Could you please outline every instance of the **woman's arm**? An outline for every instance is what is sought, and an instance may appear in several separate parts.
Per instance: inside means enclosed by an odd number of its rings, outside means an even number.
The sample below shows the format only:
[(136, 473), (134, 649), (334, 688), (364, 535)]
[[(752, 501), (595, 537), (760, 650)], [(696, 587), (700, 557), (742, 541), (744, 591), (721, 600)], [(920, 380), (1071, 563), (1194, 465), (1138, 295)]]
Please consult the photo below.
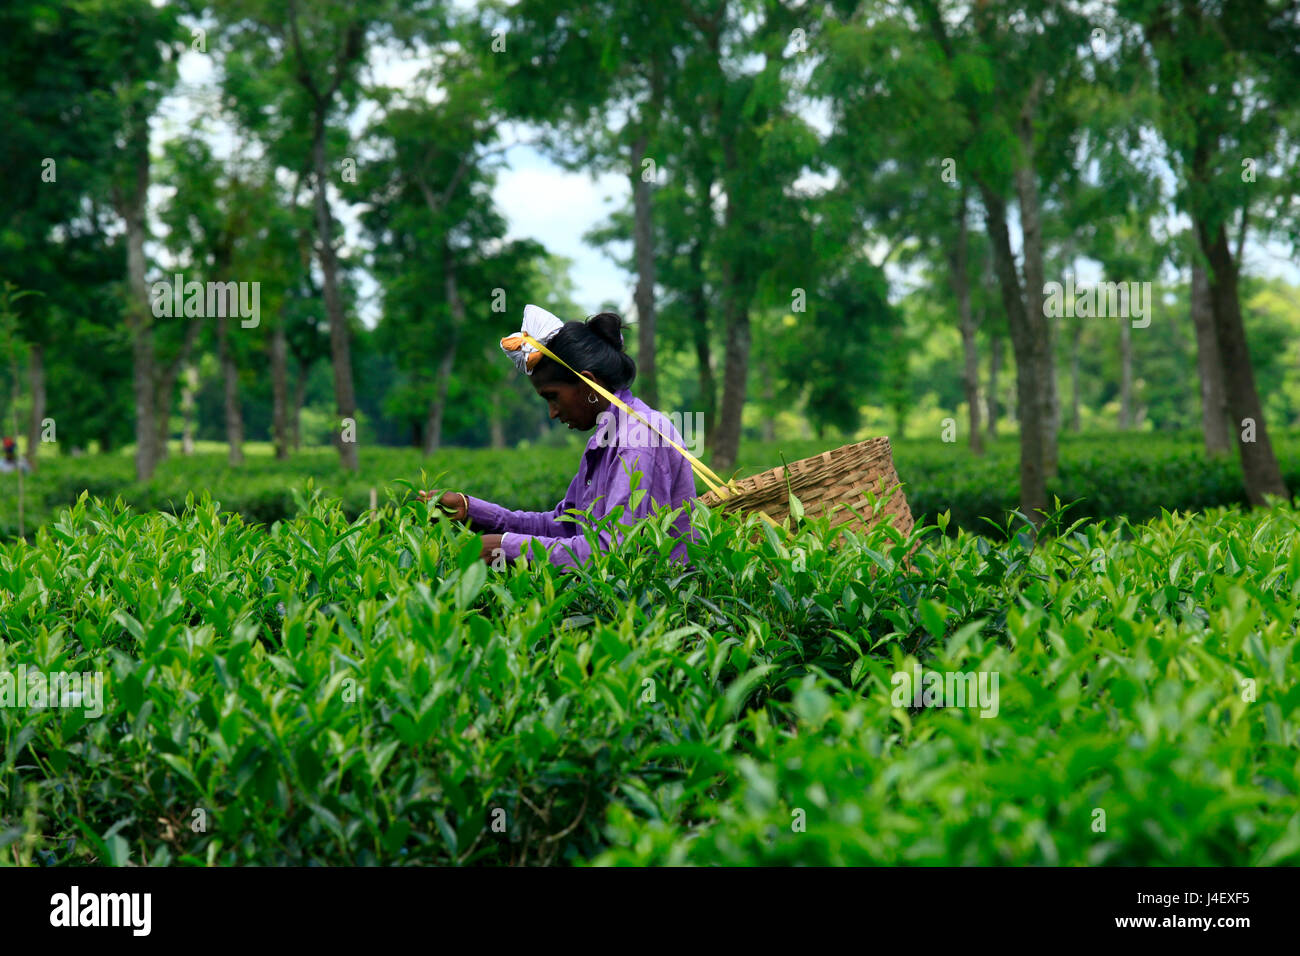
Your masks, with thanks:
[[(673, 506), (654, 451), (666, 451), (675, 454), (671, 449), (640, 449), (623, 451), (614, 457), (609, 468), (607, 489), (603, 497), (603, 507), (593, 510), (605, 515), (621, 504), (624, 510), (617, 523), (624, 526), (630, 526), (652, 514), (657, 508)], [(586, 562), (592, 556), (592, 544), (575, 522), (566, 522), (569, 529), (553, 534), (510, 530), (501, 537), (501, 548), (506, 560), (515, 561), (522, 554), (531, 557), (533, 549), (531, 542), (536, 542), (548, 551), (550, 564), (559, 567), (569, 567)], [(610, 550), (613, 535), (608, 529), (597, 532), (600, 550)], [(631, 479), (633, 471), (642, 473), (637, 503), (633, 508)]]
[[(543, 533), (566, 534), (572, 532), (572, 523), (560, 523), (557, 518), (566, 508), (566, 500), (559, 503), (551, 513), (511, 511), (483, 499), (474, 498), (462, 492), (444, 492), (438, 498), (438, 503), (444, 512), (457, 520), (468, 523), (472, 529), (481, 533), (499, 533), (508, 530), (518, 529), (528, 533)], [(437, 493), (433, 491), (420, 491), (419, 496), (421, 501), (430, 502)]]
[(511, 511), (491, 502), (466, 495), (467, 507), (467, 517), (473, 530), (488, 533), (512, 532), (530, 535), (555, 535), (562, 536), (572, 534), (576, 526), (571, 522), (561, 522), (559, 518), (569, 506), (562, 500), (552, 512)]

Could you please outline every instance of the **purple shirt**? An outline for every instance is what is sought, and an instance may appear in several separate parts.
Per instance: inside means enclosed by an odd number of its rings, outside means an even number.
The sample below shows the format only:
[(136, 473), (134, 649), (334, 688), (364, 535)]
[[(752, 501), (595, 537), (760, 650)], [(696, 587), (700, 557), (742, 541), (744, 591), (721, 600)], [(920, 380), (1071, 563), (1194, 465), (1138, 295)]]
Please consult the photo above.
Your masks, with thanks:
[[(486, 533), (503, 533), (501, 545), (506, 560), (514, 561), (523, 552), (531, 557), (533, 540), (548, 549), (550, 564), (564, 568), (587, 562), (593, 551), (581, 525), (565, 511), (590, 509), (595, 519), (603, 518), (619, 504), (625, 509), (618, 523), (629, 526), (659, 510), (673, 510), (697, 494), (689, 461), (651, 429), (613, 404), (599, 418), (594, 435), (589, 439), (578, 471), (565, 496), (552, 512), (512, 511), (467, 495), (468, 517), (474, 530)], [(626, 388), (613, 393), (680, 446), (685, 447), (682, 437), (665, 416), (645, 405)], [(631, 472), (643, 473), (637, 490), (646, 492), (632, 508)], [(674, 523), (675, 535), (683, 537), (689, 533), (689, 516), (684, 512)], [(687, 564), (685, 539), (672, 549), (672, 558)], [(599, 531), (602, 550), (609, 550), (611, 533)]]

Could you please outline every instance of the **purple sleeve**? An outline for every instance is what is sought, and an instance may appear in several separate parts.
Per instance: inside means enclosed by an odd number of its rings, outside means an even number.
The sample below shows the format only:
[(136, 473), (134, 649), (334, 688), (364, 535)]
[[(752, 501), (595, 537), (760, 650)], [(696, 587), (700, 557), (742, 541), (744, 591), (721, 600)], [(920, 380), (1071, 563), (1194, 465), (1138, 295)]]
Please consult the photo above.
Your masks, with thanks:
[(560, 502), (552, 512), (513, 511), (487, 501), (466, 495), (468, 520), (474, 530), (488, 533), (511, 532), (536, 535), (566, 535), (574, 527), (572, 523), (563, 524), (557, 519), (567, 508), (565, 501)]
[[(610, 460), (604, 494), (603, 511), (607, 514), (620, 504), (625, 507), (618, 523), (627, 527), (650, 515), (656, 507), (668, 507), (671, 503), (671, 491), (666, 470), (657, 467), (656, 452), (676, 453), (671, 448), (624, 450)], [(592, 555), (592, 546), (585, 533), (548, 535), (513, 531), (503, 535), (501, 545), (505, 558), (513, 562), (522, 554), (532, 558), (532, 541), (536, 541), (548, 551), (550, 564), (559, 567), (569, 567), (586, 562)], [(637, 506), (632, 506), (631, 475), (633, 471), (642, 471)], [(611, 545), (611, 531), (603, 530), (597, 533), (601, 550), (608, 551)], [(576, 506), (580, 511), (588, 508), (593, 502), (585, 501)]]

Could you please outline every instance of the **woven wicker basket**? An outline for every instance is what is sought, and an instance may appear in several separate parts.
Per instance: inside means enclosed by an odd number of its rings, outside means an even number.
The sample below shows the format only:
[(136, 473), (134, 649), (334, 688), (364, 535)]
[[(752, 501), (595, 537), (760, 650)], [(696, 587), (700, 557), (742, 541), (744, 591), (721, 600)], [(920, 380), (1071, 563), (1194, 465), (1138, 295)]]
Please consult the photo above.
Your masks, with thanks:
[[(739, 491), (724, 499), (713, 491), (701, 496), (701, 501), (711, 508), (719, 507), (725, 512), (765, 512), (779, 525), (789, 514), (789, 494), (793, 492), (809, 517), (830, 513), (832, 527), (848, 524), (855, 530), (864, 531), (884, 520), (891, 519), (893, 527), (905, 536), (911, 533), (914, 522), (893, 463), (889, 438), (879, 437), (838, 448), (754, 475), (737, 481)], [(869, 489), (879, 500), (892, 490), (892, 494), (874, 516), (864, 494)], [(861, 518), (846, 506), (850, 504), (861, 514)]]

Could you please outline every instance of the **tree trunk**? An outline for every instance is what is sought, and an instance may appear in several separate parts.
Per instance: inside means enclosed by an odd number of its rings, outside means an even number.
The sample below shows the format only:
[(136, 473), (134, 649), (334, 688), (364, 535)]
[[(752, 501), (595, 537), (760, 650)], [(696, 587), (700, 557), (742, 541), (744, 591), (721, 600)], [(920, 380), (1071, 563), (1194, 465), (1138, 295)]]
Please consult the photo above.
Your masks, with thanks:
[(287, 460), (289, 456), (290, 433), (289, 428), (287, 353), (287, 339), (283, 317), (275, 323), (270, 342), (270, 369), (272, 381), (273, 412), (272, 417), (272, 436), (276, 460)]
[(711, 180), (701, 183), (700, 198), (700, 220), (689, 252), (690, 272), (692, 283), (689, 296), (692, 332), (697, 364), (698, 385), (706, 446), (712, 451), (716, 436), (717, 394), (711, 349), (710, 322), (704, 267), (704, 250), (708, 235), (712, 232), (713, 218), (710, 196), (712, 184)]
[(1221, 360), (1227, 402), (1237, 439), (1248, 500), (1255, 505), (1265, 505), (1265, 494), (1271, 494), (1289, 498), (1270, 440), (1254, 379), (1238, 297), (1236, 265), (1229, 247), (1226, 231), (1222, 224), (1212, 231), (1204, 220), (1196, 219), (1195, 224), (1201, 248), (1208, 261), (1210, 270), (1209, 287), (1215, 334)]
[(198, 368), (193, 362), (186, 364), (182, 376), (182, 392), (181, 405), (183, 425), (182, 438), (182, 455), (191, 456), (194, 452), (194, 439), (195, 423), (194, 419), (195, 397), (198, 387)]
[(1002, 355), (1002, 339), (1000, 335), (990, 334), (989, 379), (987, 403), (988, 432), (990, 441), (996, 441), (998, 436), (999, 403), (998, 392), (1000, 366)]
[(308, 369), (299, 359), (298, 366), (298, 374), (295, 379), (290, 421), (292, 450), (296, 452), (301, 449), (301, 413), (305, 400), (305, 392)]
[(1053, 477), (1057, 471), (1057, 430), (1059, 418), (1059, 398), (1056, 383), (1054, 355), (1054, 322), (1045, 315), (1044, 302), (1045, 275), (1040, 202), (1036, 167), (1033, 117), (1045, 80), (1040, 73), (1034, 79), (1017, 121), (1017, 132), (1024, 158), (1024, 162), (1016, 167), (1015, 178), (1022, 227), (1025, 288), (1025, 308), (1033, 323), (1038, 326), (1045, 337), (1042, 347), (1033, 349), (1039, 366), (1036, 372), (1039, 387), (1043, 390), (1039, 426), (1042, 430), (1042, 467), (1045, 478)]
[(45, 416), (46, 404), (46, 381), (43, 355), (44, 347), (41, 343), (32, 343), (29, 352), (29, 382), (32, 400), (28, 431), (27, 448), (27, 457), (32, 473), (38, 469), (38, 458), (37, 451), (41, 442), (42, 422)]
[(1044, 471), (1047, 478), (1056, 477), (1059, 467), (1059, 436), (1062, 414), (1056, 355), (1057, 330), (1058, 318), (1043, 316), (1042, 326), (1046, 337), (1042, 353), (1044, 365), (1043, 371), (1046, 393), (1044, 397)]
[(976, 336), (976, 326), (971, 316), (968, 300), (963, 318), (962, 334), (964, 357), (964, 381), (969, 417), (970, 438), (969, 442), (972, 453), (977, 456), (985, 454), (981, 424), (978, 372), (978, 356)]
[(118, 211), (126, 225), (128, 302), (126, 310), (126, 322), (132, 345), (133, 377), (133, 395), (135, 407), (135, 464), (137, 481), (151, 480), (158, 462), (158, 425), (155, 400), (155, 355), (152, 316), (146, 274), (144, 247), (146, 235), (146, 201), (149, 176), (148, 120), (136, 120), (129, 148), (135, 151), (134, 183), (129, 196), (120, 203)]
[(225, 427), (228, 447), (228, 462), (231, 467), (240, 467), (245, 462), (242, 447), (243, 435), (243, 424), (238, 392), (238, 371), (229, 341), (228, 330), (228, 317), (219, 314), (216, 318), (219, 356), (223, 380), (224, 412)]
[(158, 429), (157, 448), (157, 460), (160, 464), (168, 460), (170, 451), (169, 446), (171, 435), (171, 421), (170, 417), (173, 391), (175, 382), (164, 371), (157, 375), (155, 383), (155, 411)]
[(1080, 362), (1080, 342), (1082, 327), (1077, 321), (1073, 326), (1073, 330), (1071, 338), (1071, 430), (1076, 434), (1081, 431)]
[(334, 220), (327, 194), (328, 183), (325, 150), (325, 119), (328, 103), (318, 100), (316, 107), (313, 146), (313, 163), (315, 178), (315, 203), (318, 237), (318, 255), (322, 270), (324, 298), (330, 330), (331, 351), (337, 419), (333, 430), (334, 442), (339, 452), (342, 467), (346, 470), (356, 472), (359, 466), (358, 451), (354, 433), (351, 440), (345, 440), (343, 429), (345, 421), (355, 424), (356, 408), (350, 353), (350, 336), (339, 287), (337, 254), (334, 245)]
[(656, 321), (654, 240), (652, 214), (652, 184), (643, 177), (642, 164), (647, 146), (647, 135), (642, 131), (632, 146), (632, 182), (634, 202), (634, 253), (637, 270), (637, 283), (634, 294), (638, 331), (637, 378), (639, 397), (653, 408), (658, 406), (656, 362)]
[(1127, 431), (1133, 429), (1132, 384), (1132, 356), (1130, 319), (1122, 316), (1119, 320), (1120, 334), (1121, 386), (1120, 392), (1121, 398), (1119, 424), (1120, 430)]
[(1203, 432), (1206, 454), (1210, 457), (1227, 456), (1231, 450), (1222, 365), (1219, 355), (1207, 273), (1203, 265), (1197, 260), (1192, 266), (1191, 300), (1191, 313), (1196, 336)]
[(494, 388), (491, 393), (489, 408), (489, 422), (491, 449), (504, 449), (506, 446), (503, 415), (501, 409), (501, 388)]
[(716, 436), (717, 401), (715, 380), (706, 314), (702, 319), (697, 317), (693, 325), (693, 331), (698, 373), (698, 387), (701, 398), (704, 433), (706, 437), (706, 446), (712, 449)]
[[(6, 430), (11, 427), (16, 443), (19, 426), (18, 414), (19, 392), (19, 374), (16, 354), (9, 353), (9, 366), (11, 393), (7, 411), (10, 417), (4, 424)], [(22, 448), (15, 447), (15, 456), (18, 466), (15, 474), (17, 495), (17, 529), (19, 538), (24, 539), (24, 514), (25, 496), (23, 462), (24, 458)], [(26, 451), (26, 459), (34, 458), (33, 448), (29, 445)]]
[(959, 204), (957, 240), (949, 258), (951, 286), (957, 301), (964, 356), (964, 385), (968, 407), (971, 451), (976, 455), (983, 455), (983, 443), (980, 425), (978, 358), (975, 338), (976, 328), (972, 311), (970, 286), (968, 272), (968, 256), (967, 191), (963, 185)]
[(170, 414), (179, 374), (193, 349), (199, 333), (202, 317), (195, 317), (189, 321), (179, 353), (170, 361), (166, 362), (157, 374), (156, 387), (156, 412), (158, 420), (158, 462), (164, 461), (168, 458), (171, 433)]
[(765, 364), (760, 370), (762, 378), (762, 397), (764, 404), (764, 413), (762, 417), (761, 430), (762, 441), (771, 442), (775, 440), (774, 415), (775, 395), (773, 379)]
[(751, 340), (751, 332), (747, 297), (732, 267), (728, 266), (724, 308), (726, 336), (723, 395), (714, 453), (714, 469), (720, 471), (732, 469), (737, 461), (742, 427), (742, 414), (745, 401)]
[(425, 432), (424, 455), (431, 455), (440, 448), (446, 398), (453, 369), (459, 334), (464, 324), (465, 310), (459, 292), (456, 266), (450, 248), (444, 244), (442, 255), (444, 282), (444, 292), (451, 320), (451, 327), (440, 356), (434, 395), (430, 402)]
[(158, 407), (156, 413), (159, 430), (157, 449), (157, 460), (159, 464), (168, 461), (170, 454), (169, 443), (171, 438), (170, 419), (170, 402), (163, 402), (160, 397), (158, 406), (166, 405), (167, 407)]
[[(731, 470), (737, 461), (742, 427), (742, 416), (746, 395), (751, 339), (749, 308), (753, 286), (741, 263), (734, 256), (728, 258), (723, 269), (723, 304), (725, 335), (725, 365), (723, 377), (723, 393), (714, 452), (714, 468), (718, 471)], [(735, 185), (724, 180), (726, 191), (725, 231), (732, 236), (739, 228), (739, 210), (747, 198), (737, 194)], [(735, 143), (725, 133), (722, 138), (723, 156), (728, 173), (738, 167)]]
[(443, 420), (447, 393), (454, 362), (457, 342), (453, 336), (444, 345), (440, 355), (434, 394), (430, 399), (424, 432), (424, 441), (423, 454), (427, 456), (435, 453), (441, 447)]
[(1036, 525), (1041, 525), (1048, 505), (1043, 446), (1050, 400), (1045, 385), (1048, 362), (1046, 357), (1047, 335), (1041, 303), (1036, 311), (1027, 310), (1010, 244), (1004, 199), (981, 182), (981, 191), (1004, 307), (1007, 313), (1016, 365), (1017, 394), (1017, 412), (1020, 436), (1020, 511)]

